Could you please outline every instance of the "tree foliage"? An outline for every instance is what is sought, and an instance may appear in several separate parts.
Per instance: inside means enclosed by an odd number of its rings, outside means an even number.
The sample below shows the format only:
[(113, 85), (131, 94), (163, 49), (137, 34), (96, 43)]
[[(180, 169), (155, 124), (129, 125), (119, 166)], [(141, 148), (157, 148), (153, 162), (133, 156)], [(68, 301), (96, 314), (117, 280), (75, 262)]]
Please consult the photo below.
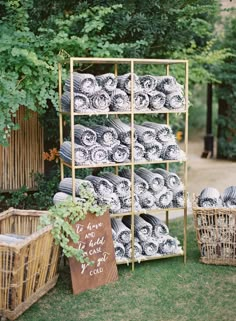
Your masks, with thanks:
[(190, 58), (191, 82), (203, 82), (214, 77), (208, 64), (222, 60), (226, 53), (224, 49), (212, 51), (214, 44), (213, 28), (219, 8), (217, 0), (176, 0), (174, 4), (171, 0), (162, 1), (158, 0), (147, 1), (135, 0), (80, 1), (46, 0), (42, 3), (38, 0), (10, 0), (0, 2), (0, 39), (1, 43), (0, 78), (0, 144), (6, 144), (11, 131), (18, 128), (15, 118), (19, 105), (23, 105), (30, 109), (43, 114), (49, 105), (57, 108), (58, 103), (57, 86), (58, 79), (57, 72), (57, 63), (70, 56), (167, 58)]

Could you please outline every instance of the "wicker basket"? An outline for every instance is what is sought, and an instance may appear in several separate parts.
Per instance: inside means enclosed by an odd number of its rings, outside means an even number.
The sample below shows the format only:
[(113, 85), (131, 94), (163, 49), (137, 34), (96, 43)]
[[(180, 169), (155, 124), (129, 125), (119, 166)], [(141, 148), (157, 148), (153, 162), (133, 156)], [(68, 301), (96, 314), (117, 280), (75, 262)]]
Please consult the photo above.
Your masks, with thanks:
[(59, 246), (55, 246), (52, 236), (50, 232), (52, 227), (48, 226), (38, 231), (37, 231), (40, 215), (47, 213), (44, 211), (22, 210), (17, 210), (12, 208), (0, 214), (0, 234), (14, 234), (26, 236), (24, 239), (17, 243), (10, 243), (0, 242), (0, 316), (14, 320), (42, 296), (46, 293), (56, 284), (58, 276), (57, 269), (59, 258)]
[(193, 201), (193, 211), (194, 223), (196, 231), (198, 245), (201, 255), (200, 261), (206, 264), (225, 265), (229, 265), (236, 266), (236, 209), (224, 208), (206, 208), (198, 207), (198, 198), (194, 196)]

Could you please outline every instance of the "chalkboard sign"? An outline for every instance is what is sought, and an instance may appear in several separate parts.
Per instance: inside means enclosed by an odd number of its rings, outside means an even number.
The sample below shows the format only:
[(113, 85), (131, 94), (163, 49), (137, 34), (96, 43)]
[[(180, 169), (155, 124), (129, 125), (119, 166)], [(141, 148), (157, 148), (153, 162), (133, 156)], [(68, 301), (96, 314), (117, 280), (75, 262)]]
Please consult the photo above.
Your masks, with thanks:
[(110, 216), (108, 212), (106, 212), (101, 216), (95, 216), (94, 214), (88, 213), (85, 220), (78, 221), (74, 226), (75, 231), (78, 233), (80, 238), (78, 244), (71, 244), (76, 248), (84, 250), (89, 258), (89, 260), (95, 263), (91, 266), (86, 263), (79, 263), (76, 259), (72, 258), (69, 259), (72, 283), (73, 293), (77, 294), (86, 290), (98, 287), (105, 284), (118, 280), (118, 275), (116, 263), (111, 229)]

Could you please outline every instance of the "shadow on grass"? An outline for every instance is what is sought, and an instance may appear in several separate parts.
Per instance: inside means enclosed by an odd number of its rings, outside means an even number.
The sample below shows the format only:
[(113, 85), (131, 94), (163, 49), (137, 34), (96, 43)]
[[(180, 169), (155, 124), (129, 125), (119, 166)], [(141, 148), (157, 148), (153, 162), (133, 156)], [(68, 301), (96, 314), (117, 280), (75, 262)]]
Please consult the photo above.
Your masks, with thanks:
[[(17, 320), (22, 321), (129, 321), (194, 321), (198, 320), (213, 321), (235, 321), (236, 309), (235, 299), (236, 277), (235, 267), (206, 265), (199, 263), (199, 256), (192, 217), (188, 217), (188, 237), (187, 264), (185, 265), (182, 257), (143, 262), (135, 265), (135, 269), (133, 273), (130, 266), (119, 266), (119, 281), (95, 289), (87, 291), (79, 295), (72, 295), (69, 266), (60, 266), (60, 276), (56, 287), (36, 303)], [(171, 235), (176, 236), (182, 241), (183, 227), (183, 219), (176, 219), (170, 223)]]

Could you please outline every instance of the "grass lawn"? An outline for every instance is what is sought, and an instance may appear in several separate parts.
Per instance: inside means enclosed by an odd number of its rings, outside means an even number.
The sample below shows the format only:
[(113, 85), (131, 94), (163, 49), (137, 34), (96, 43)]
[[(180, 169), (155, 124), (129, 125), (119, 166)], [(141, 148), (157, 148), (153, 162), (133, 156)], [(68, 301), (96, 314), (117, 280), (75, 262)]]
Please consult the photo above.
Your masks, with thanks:
[[(236, 268), (229, 266), (216, 266), (199, 263), (199, 256), (192, 217), (188, 217), (188, 251), (187, 264), (184, 265), (182, 257), (150, 261), (135, 265), (135, 269), (133, 273), (130, 266), (119, 266), (119, 281), (96, 289), (87, 291), (79, 295), (72, 295), (69, 266), (61, 267), (59, 280), (55, 288), (37, 302), (17, 320), (22, 321), (141, 321), (193, 321), (197, 320), (212, 321), (236, 321)], [(170, 222), (170, 235), (177, 236), (181, 241), (182, 233), (182, 218)]]

